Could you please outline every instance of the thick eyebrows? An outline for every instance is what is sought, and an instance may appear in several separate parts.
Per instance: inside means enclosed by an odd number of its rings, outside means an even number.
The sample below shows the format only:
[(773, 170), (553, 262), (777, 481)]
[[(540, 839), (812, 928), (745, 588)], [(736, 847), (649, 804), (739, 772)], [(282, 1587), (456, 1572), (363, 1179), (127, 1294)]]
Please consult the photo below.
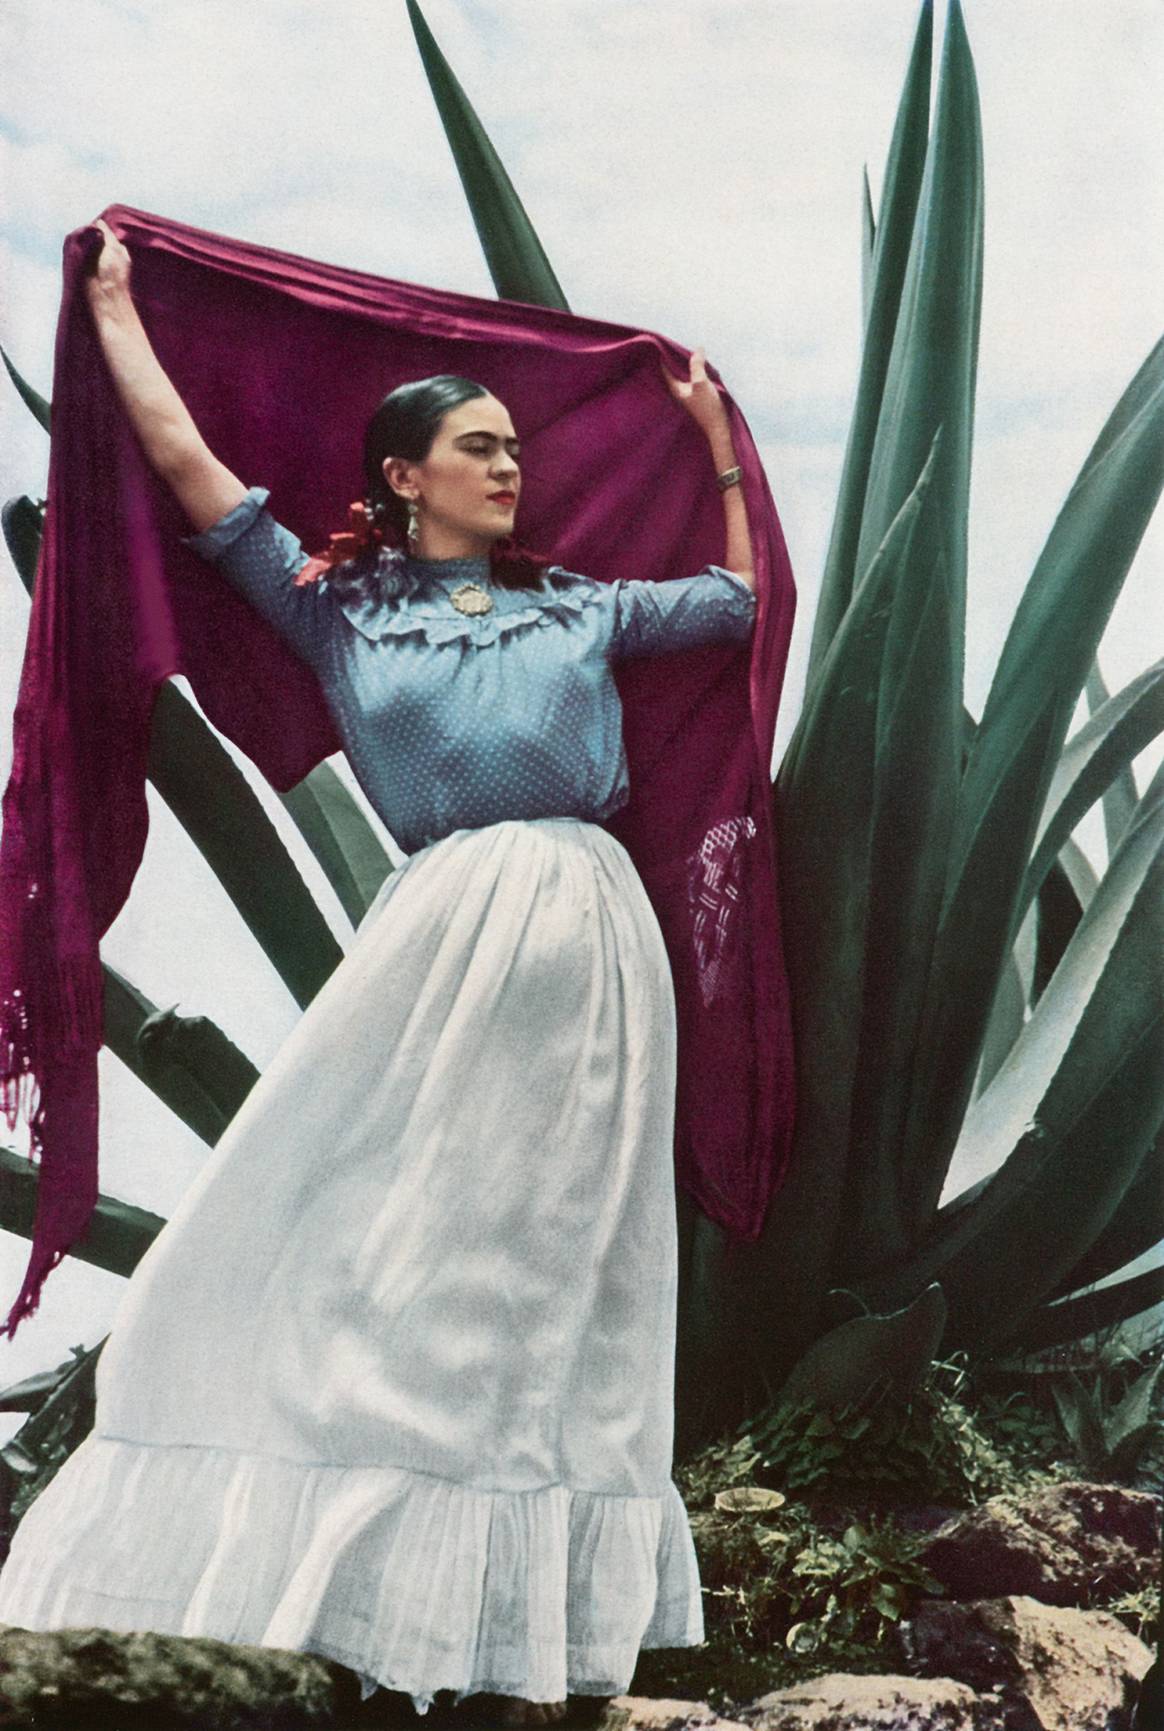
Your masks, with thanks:
[[(487, 429), (478, 429), (464, 432), (458, 436), (458, 443), (461, 439), (484, 438), (494, 442), (500, 442), (500, 436)], [(520, 445), (521, 441), (516, 435), (509, 435), (504, 442), (508, 445)]]

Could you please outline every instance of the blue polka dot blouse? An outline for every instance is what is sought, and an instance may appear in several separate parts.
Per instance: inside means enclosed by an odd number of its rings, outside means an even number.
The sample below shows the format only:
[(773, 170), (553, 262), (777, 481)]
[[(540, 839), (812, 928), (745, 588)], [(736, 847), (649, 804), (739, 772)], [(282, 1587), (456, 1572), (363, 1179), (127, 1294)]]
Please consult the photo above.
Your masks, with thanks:
[[(253, 486), (240, 504), (184, 544), (217, 566), (315, 672), (356, 779), (397, 844), (408, 855), (453, 831), (515, 818), (569, 815), (596, 822), (613, 814), (630, 798), (620, 699), (611, 671), (611, 660), (749, 639), (757, 605), (753, 592), (738, 575), (712, 564), (693, 576), (663, 582), (622, 580), (606, 584), (552, 565), (542, 590), (509, 590), (490, 583), (488, 557), (425, 560), (376, 548), (315, 582), (296, 587), (291, 579), (309, 558), (300, 541), (267, 511), (268, 489)], [(477, 615), (460, 612), (451, 597), (467, 581), (487, 589), (493, 608)]]

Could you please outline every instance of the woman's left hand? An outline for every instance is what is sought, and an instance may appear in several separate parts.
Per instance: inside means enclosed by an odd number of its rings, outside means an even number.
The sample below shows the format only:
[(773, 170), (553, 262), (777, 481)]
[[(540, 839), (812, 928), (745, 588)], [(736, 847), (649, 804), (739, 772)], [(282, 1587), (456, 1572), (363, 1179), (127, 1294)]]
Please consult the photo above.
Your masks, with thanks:
[(660, 366), (672, 397), (682, 405), (702, 429), (710, 441), (729, 431), (730, 425), (726, 408), (715, 383), (708, 378), (705, 368), (706, 357), (702, 348), (696, 348), (690, 356), (690, 375), (688, 380), (676, 379), (660, 356)]

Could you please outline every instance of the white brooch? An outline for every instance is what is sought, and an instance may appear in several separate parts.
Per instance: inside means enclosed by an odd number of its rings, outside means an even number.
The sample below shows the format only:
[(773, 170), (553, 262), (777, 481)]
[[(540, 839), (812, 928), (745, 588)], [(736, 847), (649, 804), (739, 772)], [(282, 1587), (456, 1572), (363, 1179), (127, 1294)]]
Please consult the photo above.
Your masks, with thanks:
[(461, 612), (468, 615), (479, 615), (487, 613), (492, 610), (494, 604), (491, 595), (477, 583), (467, 582), (458, 586), (451, 594), (452, 604)]

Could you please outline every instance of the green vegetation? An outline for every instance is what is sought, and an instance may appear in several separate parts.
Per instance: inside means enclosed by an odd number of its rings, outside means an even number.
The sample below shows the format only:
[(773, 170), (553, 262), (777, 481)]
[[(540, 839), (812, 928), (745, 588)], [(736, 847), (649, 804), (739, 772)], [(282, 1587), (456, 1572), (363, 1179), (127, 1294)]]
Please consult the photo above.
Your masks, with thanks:
[[(1030, 1388), (1008, 1387), (1019, 1373), (1001, 1366), (971, 1369), (963, 1353), (933, 1366), (910, 1395), (882, 1389), (851, 1410), (830, 1415), (771, 1407), (689, 1458), (675, 1473), (691, 1516), (703, 1583), (707, 1645), (700, 1649), (642, 1653), (631, 1692), (707, 1700), (730, 1717), (731, 1705), (825, 1672), (898, 1672), (904, 1667), (894, 1631), (920, 1598), (939, 1589), (918, 1558), (934, 1525), (960, 1509), (1087, 1475), (1088, 1463), (1057, 1419), (1052, 1384), (1062, 1370), (1029, 1373)], [(1133, 1361), (1108, 1346), (1091, 1355), (1086, 1375), (1106, 1410), (1118, 1406), (1125, 1381), (1137, 1387), (1164, 1362), (1164, 1343)], [(1135, 1588), (1095, 1605), (1120, 1617), (1133, 1632), (1149, 1640), (1159, 1615), (1159, 1584), (1146, 1575)], [(728, 1512), (723, 1493), (744, 1486), (783, 1494), (769, 1508)]]

